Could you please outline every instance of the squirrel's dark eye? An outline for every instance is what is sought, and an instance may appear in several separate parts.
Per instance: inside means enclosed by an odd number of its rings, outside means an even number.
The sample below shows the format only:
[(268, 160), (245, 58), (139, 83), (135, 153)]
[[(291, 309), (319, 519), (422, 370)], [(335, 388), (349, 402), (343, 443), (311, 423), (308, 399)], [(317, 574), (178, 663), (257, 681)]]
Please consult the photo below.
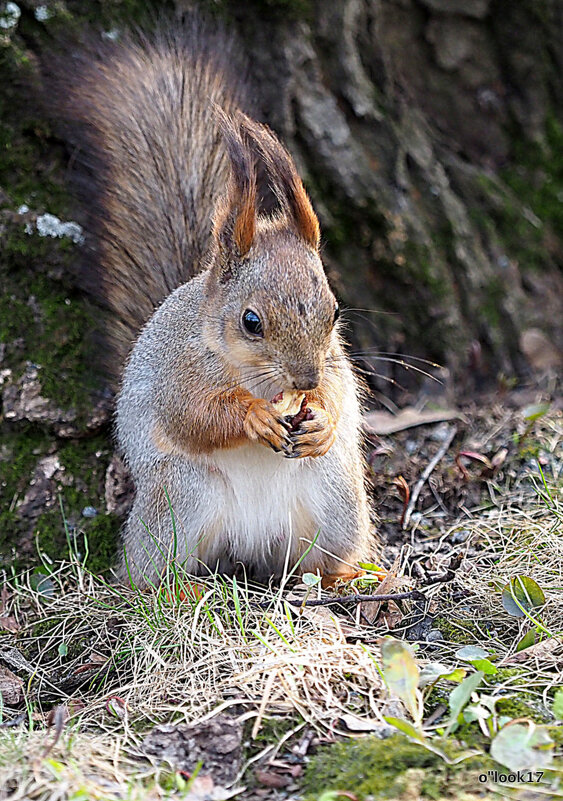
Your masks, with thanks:
[(242, 319), (245, 329), (254, 336), (263, 336), (263, 332), (261, 320), (257, 314), (248, 308), (243, 314)]
[(335, 324), (339, 318), (340, 314), (340, 309), (338, 303), (336, 303), (334, 314), (333, 324)]

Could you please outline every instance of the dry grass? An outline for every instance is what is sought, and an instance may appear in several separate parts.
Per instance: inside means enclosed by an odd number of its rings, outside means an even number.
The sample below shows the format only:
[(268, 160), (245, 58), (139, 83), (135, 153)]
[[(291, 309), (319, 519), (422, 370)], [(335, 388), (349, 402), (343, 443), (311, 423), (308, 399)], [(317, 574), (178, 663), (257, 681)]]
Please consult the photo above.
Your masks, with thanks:
[[(246, 764), (276, 754), (291, 738), (308, 726), (320, 736), (352, 735), (342, 717), (351, 713), (373, 728), (383, 724), (383, 710), (387, 697), (378, 664), (377, 638), (387, 632), (385, 620), (366, 628), (324, 607), (297, 612), (287, 604), (288, 587), (264, 592), (218, 576), (200, 582), (194, 596), (187, 578), (182, 587), (144, 593), (108, 586), (73, 561), (52, 567), (50, 596), (36, 592), (26, 577), (11, 580), (5, 611), (22, 627), (16, 637), (0, 633), (0, 648), (16, 645), (32, 665), (27, 680), (28, 715), (21, 728), (0, 730), (0, 799), (142, 799), (183, 797), (172, 771), (141, 757), (143, 735), (160, 721), (200, 721), (226, 710), (247, 722)], [(561, 476), (553, 469), (547, 489), (536, 469), (502, 489), (490, 481), (488, 507), (468, 512), (437, 541), (431, 567), (439, 571), (462, 546), (467, 555), (453, 585), (438, 585), (427, 592), (430, 613), (438, 619), (442, 616), (469, 641), (486, 647), (497, 661), (512, 655), (521, 636), (536, 624), (560, 643), (563, 628), (563, 505), (558, 488)], [(501, 694), (526, 686), (526, 691), (548, 706), (550, 690), (563, 684), (562, 663), (556, 651), (537, 650), (520, 665), (524, 672), (500, 682), (492, 692)], [(510, 617), (502, 608), (500, 588), (516, 573), (533, 577), (546, 593), (546, 606), (534, 612), (534, 620)], [(85, 705), (73, 714), (56, 743), (55, 731), (44, 728), (50, 699), (57, 704), (79, 700)], [(455, 665), (459, 638), (445, 634), (444, 640), (423, 646), (419, 656)], [(272, 716), (286, 718), (285, 737), (260, 743), (261, 734)], [(127, 704), (124, 716), (115, 717), (106, 701), (117, 695)], [(561, 435), (554, 429), (546, 447), (552, 456), (560, 446)], [(455, 533), (462, 529), (469, 533), (462, 545), (456, 544)], [(405, 629), (413, 607), (403, 606)], [(401, 564), (412, 570), (407, 547)], [(3, 709), (4, 720), (22, 711)]]
[[(22, 583), (13, 598), (11, 612), (31, 622), (20, 638), (18, 648), (28, 655), (32, 651), (35, 671), (29, 682), (28, 697), (45, 698), (54, 693), (54, 675), (70, 674), (93, 662), (100, 667), (90, 672), (88, 685), (68, 695), (66, 700), (81, 698), (87, 703), (49, 755), (62, 764), (41, 761), (40, 755), (55, 735), (42, 729), (32, 735), (1, 733), (0, 768), (7, 784), (21, 786), (14, 798), (47, 798), (51, 781), (74, 787), (89, 784), (88, 797), (119, 797), (118, 790), (131, 768), (131, 759), (139, 754), (143, 733), (159, 720), (198, 721), (229, 708), (252, 725), (252, 737), (258, 736), (263, 719), (273, 714), (294, 720), (290, 733), (308, 724), (320, 730), (338, 730), (338, 719), (352, 707), (362, 714), (382, 722), (380, 696), (382, 683), (373, 654), (362, 644), (348, 644), (337, 617), (321, 609), (297, 616), (283, 601), (283, 591), (264, 594), (216, 576), (200, 586), (203, 595), (197, 600), (181, 599), (173, 592), (139, 593), (114, 589), (83, 573), (77, 566), (61, 565), (51, 579), (57, 584), (52, 598), (44, 598)], [(112, 717), (105, 706), (108, 696), (120, 696), (128, 709), (122, 721)], [(91, 783), (111, 776), (116, 792), (96, 795)], [(60, 657), (61, 644), (72, 654), (76, 644), (78, 652), (75, 657)], [(267, 752), (273, 753), (282, 743), (267, 745)], [(16, 766), (13, 753), (23, 755)], [(21, 795), (25, 776), (27, 780), (25, 795)], [(36, 705), (41, 724), (41, 707)]]

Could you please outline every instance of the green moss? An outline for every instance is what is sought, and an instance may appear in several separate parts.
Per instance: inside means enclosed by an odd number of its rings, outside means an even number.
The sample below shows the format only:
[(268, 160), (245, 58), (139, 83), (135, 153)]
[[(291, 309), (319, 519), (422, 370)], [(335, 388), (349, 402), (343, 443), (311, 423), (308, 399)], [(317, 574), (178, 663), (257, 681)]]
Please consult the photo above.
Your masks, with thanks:
[[(120, 522), (115, 516), (100, 514), (91, 520), (80, 517), (79, 511), (72, 508), (67, 521), (67, 528), (59, 510), (55, 509), (43, 513), (35, 523), (34, 531), (38, 549), (52, 560), (56, 561), (69, 552), (69, 547), (73, 550), (73, 555), (82, 561), (88, 569), (97, 574), (104, 573), (114, 564), (116, 555)], [(75, 525), (73, 519), (78, 521)]]
[(481, 643), (482, 639), (482, 635), (474, 621), (462, 618), (455, 618), (443, 616), (437, 616), (434, 620), (433, 625), (442, 632), (445, 640), (449, 642), (459, 643), (461, 645)]
[[(336, 790), (353, 792), (361, 801), (369, 797), (375, 799), (396, 799), (416, 797), (422, 799), (457, 798), (461, 791), (472, 786), (478, 787), (478, 774), (495, 765), (491, 759), (483, 755), (475, 757), (454, 766), (447, 765), (440, 757), (399, 734), (386, 739), (370, 738), (335, 744), (321, 750), (309, 763), (304, 780), (304, 789), (307, 799), (316, 799), (321, 791)], [(433, 745), (443, 749), (450, 758), (465, 750), (451, 740), (445, 741), (433, 741)]]
[(65, 469), (66, 482), (61, 489), (61, 500), (64, 512), (64, 519), (59, 506), (44, 513), (38, 518), (35, 528), (38, 547), (52, 559), (58, 559), (61, 553), (68, 553), (68, 536), (74, 553), (95, 573), (103, 572), (113, 564), (116, 552), (120, 522), (114, 515), (107, 515), (100, 512), (93, 518), (82, 517), (82, 510), (87, 506), (97, 507), (103, 494), (105, 474), (111, 451), (104, 437), (96, 437), (91, 439), (65, 443), (58, 451), (59, 460)]
[(97, 574), (106, 572), (111, 566), (115, 564), (118, 545), (121, 522), (115, 515), (105, 514), (100, 514), (85, 527), (85, 535), (88, 547), (88, 556), (86, 564), (90, 571)]
[[(250, 760), (268, 746), (277, 745), (284, 736), (293, 729), (298, 726), (302, 719), (298, 716), (285, 716), (281, 717), (272, 715), (263, 718), (260, 728), (254, 740), (251, 735), (254, 721), (250, 720), (246, 722), (245, 726), (243, 739), (244, 747), (244, 760)], [(245, 782), (253, 786), (253, 780), (251, 775), (245, 778)], [(287, 747), (291, 746), (293, 741), (291, 737), (287, 743)]]
[(513, 719), (524, 718), (530, 719), (537, 723), (543, 723), (550, 722), (551, 718), (547, 711), (541, 709), (539, 704), (527, 701), (522, 697), (514, 695), (513, 697), (499, 699), (496, 704), (496, 710), (500, 716), (507, 716)]
[(563, 128), (558, 120), (550, 115), (546, 121), (544, 142), (531, 142), (517, 141), (515, 145), (515, 166), (504, 171), (503, 178), (519, 198), (526, 203), (543, 223), (549, 225), (555, 233), (563, 231), (563, 205), (561, 201), (561, 188), (563, 184)]
[(487, 684), (497, 686), (504, 685), (508, 688), (526, 684), (526, 671), (518, 667), (499, 667), (496, 674), (487, 676)]
[[(88, 649), (91, 645), (92, 637), (87, 634), (65, 638), (63, 626), (67, 627), (72, 624), (72, 620), (68, 616), (64, 617), (52, 617), (40, 619), (33, 624), (28, 631), (24, 632), (18, 646), (27, 660), (34, 663), (39, 659), (43, 662), (48, 662), (52, 660), (56, 663), (60, 661), (64, 664), (80, 658)], [(60, 654), (58, 648), (63, 643), (66, 647), (66, 654)]]
[(73, 245), (63, 240), (48, 240), (35, 235), (26, 234), (23, 222), (19, 231), (17, 226), (11, 227), (0, 248), (4, 267), (0, 264), (0, 276), (5, 290), (0, 297), (0, 340), (7, 345), (5, 361), (16, 377), (22, 373), (26, 360), (39, 365), (42, 394), (64, 408), (76, 408), (80, 414), (90, 403), (90, 393), (99, 380), (92, 368), (92, 334), (94, 327), (92, 312), (78, 292), (65, 285), (65, 281), (40, 273), (51, 265), (60, 268), (67, 260), (65, 250)]
[[(110, 445), (103, 436), (77, 441), (67, 441), (57, 450), (48, 436), (31, 426), (25, 426), (20, 432), (5, 430), (0, 455), (0, 562), (10, 563), (17, 569), (22, 568), (36, 557), (35, 545), (53, 561), (68, 553), (69, 543), (75, 555), (86, 562), (87, 567), (95, 573), (103, 572), (113, 564), (117, 546), (120, 521), (113, 515), (105, 515), (100, 509), (104, 492), (105, 474), (111, 453)], [(58, 503), (38, 515), (30, 531), (30, 523), (18, 516), (16, 502), (26, 491), (39, 458), (55, 452), (64, 470), (63, 477), (59, 490), (64, 512), (63, 517)], [(98, 508), (98, 514), (92, 518), (85, 518), (81, 511), (87, 506)], [(65, 529), (65, 519), (69, 535)]]
[[(560, 260), (561, 247), (560, 240), (563, 229), (563, 205), (561, 201), (561, 188), (563, 184), (563, 128), (554, 116), (549, 116), (546, 122), (544, 138), (542, 142), (532, 142), (518, 138), (514, 139), (512, 163), (499, 173), (500, 182), (483, 175), (479, 177), (478, 185), (484, 194), (473, 204), (472, 213), (473, 220), (485, 231), (500, 239), (508, 254), (517, 260), (522, 268), (542, 270), (551, 259)], [(553, 238), (559, 238), (559, 245), (554, 245)]]
[(48, 438), (44, 433), (33, 430), (21, 432), (2, 431), (2, 443), (0, 447), (0, 562), (6, 563), (6, 559), (10, 557), (12, 549), (18, 542), (18, 535), (21, 531), (20, 522), (15, 509), (16, 503), (24, 494), (33, 473), (34, 468), (38, 460), (48, 452), (50, 444)]

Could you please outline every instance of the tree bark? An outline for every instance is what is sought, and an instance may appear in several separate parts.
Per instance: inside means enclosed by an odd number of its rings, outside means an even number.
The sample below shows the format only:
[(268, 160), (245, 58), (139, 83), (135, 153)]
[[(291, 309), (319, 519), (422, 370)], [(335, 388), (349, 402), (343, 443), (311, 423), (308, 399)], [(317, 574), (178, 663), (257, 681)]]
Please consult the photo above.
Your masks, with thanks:
[[(325, 243), (325, 260), (339, 294), (351, 307), (371, 310), (350, 315), (356, 346), (398, 352), (438, 361), (459, 377), (473, 368), (480, 376), (523, 372), (527, 366), (521, 350), (522, 333), (537, 325), (561, 349), (563, 306), (561, 204), (563, 163), (556, 147), (563, 144), (559, 121), (563, 88), (563, 3), (559, 0), (332, 0), (317, 0), (309, 8), (268, 8), (258, 19), (254, 2), (235, 12), (235, 21), (246, 47), (262, 115), (288, 144), (301, 169), (321, 219)], [(548, 186), (559, 181), (559, 194), (550, 206)], [(389, 373), (381, 362), (377, 372)]]

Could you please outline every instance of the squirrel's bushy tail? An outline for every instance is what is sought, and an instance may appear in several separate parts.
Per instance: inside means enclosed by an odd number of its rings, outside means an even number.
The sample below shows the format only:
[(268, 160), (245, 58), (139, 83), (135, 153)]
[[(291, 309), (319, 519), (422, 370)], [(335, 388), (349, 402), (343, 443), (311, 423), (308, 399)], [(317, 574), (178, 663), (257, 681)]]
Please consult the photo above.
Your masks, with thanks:
[(112, 344), (111, 367), (118, 372), (140, 329), (156, 307), (169, 293), (196, 273), (210, 241), (215, 203), (224, 190), (229, 175), (227, 154), (220, 132), (215, 104), (229, 114), (248, 106), (241, 60), (231, 39), (193, 15), (186, 21), (161, 23), (153, 35), (127, 34), (114, 41), (92, 36), (62, 56), (48, 73), (56, 98), (55, 106), (65, 137), (75, 149), (70, 161), (85, 203), (88, 257), (86, 281), (89, 290), (110, 309), (108, 334)]

